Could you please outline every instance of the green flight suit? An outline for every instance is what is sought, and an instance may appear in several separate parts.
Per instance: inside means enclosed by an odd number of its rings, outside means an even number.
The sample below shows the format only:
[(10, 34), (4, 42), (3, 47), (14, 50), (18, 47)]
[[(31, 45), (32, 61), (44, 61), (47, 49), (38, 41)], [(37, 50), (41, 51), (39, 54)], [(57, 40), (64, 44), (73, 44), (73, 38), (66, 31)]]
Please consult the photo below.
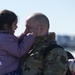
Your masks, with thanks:
[(23, 71), (23, 75), (65, 75), (65, 74), (67, 70), (67, 60), (68, 60), (67, 56), (66, 51), (61, 48), (55, 48), (47, 53), (49, 54), (45, 56), (47, 57), (44, 58), (43, 54), (44, 52), (47, 48), (48, 47), (53, 43), (55, 43), (55, 41), (53, 42), (50, 38), (52, 37), (50, 35), (46, 35), (48, 36), (38, 37), (36, 38), (34, 43), (33, 46), (33, 47), (26, 57), (23, 57), (22, 60), (21, 66)]

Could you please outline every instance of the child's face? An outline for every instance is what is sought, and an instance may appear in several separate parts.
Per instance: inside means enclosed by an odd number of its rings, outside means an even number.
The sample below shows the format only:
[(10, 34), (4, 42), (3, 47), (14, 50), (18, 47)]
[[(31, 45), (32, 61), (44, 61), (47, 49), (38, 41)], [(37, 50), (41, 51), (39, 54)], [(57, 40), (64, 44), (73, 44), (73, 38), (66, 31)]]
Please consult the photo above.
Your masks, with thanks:
[(13, 22), (12, 25), (12, 30), (14, 33), (17, 28), (17, 20)]

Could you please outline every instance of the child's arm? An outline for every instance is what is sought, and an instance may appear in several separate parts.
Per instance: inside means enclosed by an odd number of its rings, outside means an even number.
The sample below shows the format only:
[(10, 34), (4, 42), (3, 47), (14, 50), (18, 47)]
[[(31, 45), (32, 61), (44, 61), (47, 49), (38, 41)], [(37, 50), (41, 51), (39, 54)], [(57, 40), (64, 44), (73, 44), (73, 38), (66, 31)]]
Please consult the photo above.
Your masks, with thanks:
[[(25, 30), (19, 37), (18, 35), (18, 39), (19, 45), (21, 43), (26, 35), (30, 34), (29, 32)], [(37, 35), (35, 33), (30, 33), (32, 34), (35, 36)]]
[(26, 35), (23, 33), (19, 36), (18, 35), (18, 39), (19, 45), (21, 43)]
[(34, 41), (35, 37), (33, 34), (28, 34), (28, 35), (24, 37), (23, 41), (19, 44), (18, 43), (18, 39), (16, 37), (12, 36), (8, 36), (5, 40), (3, 46), (5, 48), (6, 52), (7, 52), (12, 55), (17, 57), (21, 57), (22, 56), (26, 53), (28, 52), (32, 45)]

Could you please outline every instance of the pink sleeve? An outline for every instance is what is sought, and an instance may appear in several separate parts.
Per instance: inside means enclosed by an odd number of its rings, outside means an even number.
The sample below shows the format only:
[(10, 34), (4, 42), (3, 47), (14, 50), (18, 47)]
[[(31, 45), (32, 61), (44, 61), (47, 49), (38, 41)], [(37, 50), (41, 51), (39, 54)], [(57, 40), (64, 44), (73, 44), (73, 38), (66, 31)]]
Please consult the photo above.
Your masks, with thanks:
[(19, 45), (21, 43), (26, 35), (23, 33), (19, 36), (18, 35), (18, 39)]
[(28, 52), (32, 45), (34, 41), (34, 39), (35, 37), (31, 35), (27, 35), (29, 36), (25, 36), (23, 40), (19, 45), (18, 43), (18, 39), (14, 37), (11, 36), (6, 38), (4, 42), (3, 46), (8, 53), (14, 56), (19, 57), (23, 56), (24, 54)]

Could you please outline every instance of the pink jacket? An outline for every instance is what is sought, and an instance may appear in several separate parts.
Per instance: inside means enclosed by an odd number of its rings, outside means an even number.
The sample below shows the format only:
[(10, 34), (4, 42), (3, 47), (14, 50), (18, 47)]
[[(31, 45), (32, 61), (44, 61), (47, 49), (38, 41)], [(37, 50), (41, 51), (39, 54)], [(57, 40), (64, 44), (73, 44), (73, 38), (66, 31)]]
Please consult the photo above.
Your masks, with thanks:
[(18, 43), (18, 38), (13, 35), (6, 33), (8, 34), (2, 33), (0, 33), (0, 75), (4, 73), (6, 73), (16, 70), (18, 68), (19, 62), (20, 57), (24, 55), (30, 48), (32, 45), (34, 41), (34, 36), (30, 35), (29, 35), (25, 37), (24, 37), (23, 41), (19, 44)]

